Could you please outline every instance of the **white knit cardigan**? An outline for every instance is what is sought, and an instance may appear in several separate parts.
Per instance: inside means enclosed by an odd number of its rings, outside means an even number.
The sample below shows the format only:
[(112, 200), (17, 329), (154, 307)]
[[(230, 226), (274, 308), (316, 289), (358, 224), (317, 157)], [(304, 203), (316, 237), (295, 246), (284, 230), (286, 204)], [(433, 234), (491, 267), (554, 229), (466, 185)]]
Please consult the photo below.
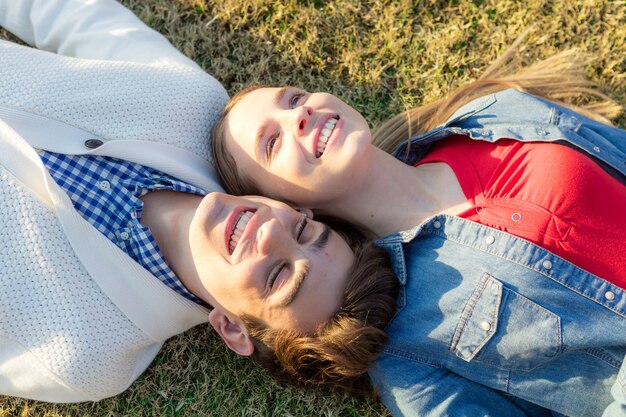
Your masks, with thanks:
[[(140, 22), (133, 14), (112, 0), (0, 0), (0, 24), (39, 50), (0, 41), (0, 394), (57, 402), (96, 400), (122, 392), (145, 370), (166, 339), (206, 320), (207, 311), (169, 289), (94, 229), (74, 209), (70, 201), (45, 170), (34, 148), (70, 153), (108, 155), (149, 165), (208, 190), (221, 190), (211, 166), (206, 162), (209, 155), (209, 130), (228, 97), (222, 86), (169, 44), (166, 39)], [(90, 138), (104, 142), (95, 149), (85, 146)]]

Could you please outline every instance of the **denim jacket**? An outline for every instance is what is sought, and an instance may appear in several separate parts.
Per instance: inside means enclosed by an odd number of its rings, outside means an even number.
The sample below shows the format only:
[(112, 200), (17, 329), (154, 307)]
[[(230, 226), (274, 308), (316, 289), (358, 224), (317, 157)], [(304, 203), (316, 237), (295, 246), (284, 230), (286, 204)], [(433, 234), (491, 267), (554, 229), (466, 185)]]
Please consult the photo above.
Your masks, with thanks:
[[(383, 353), (370, 369), (370, 377), (382, 400), (395, 416), (605, 416), (626, 416), (626, 291), (525, 240), (477, 223), (449, 215), (436, 215), (415, 228), (385, 237), (376, 242), (389, 252), (394, 270), (402, 284), (395, 316), (387, 328), (389, 338)], [(414, 163), (427, 153), (430, 144), (451, 134), (464, 134), (476, 140), (494, 141), (501, 138), (535, 141), (560, 141), (587, 153), (623, 183), (626, 164), (626, 131), (602, 124), (549, 102), (514, 90), (506, 90), (477, 100), (464, 106), (443, 125), (412, 140), (409, 163)], [(398, 149), (396, 156), (405, 154), (405, 144)], [(623, 224), (606, 226), (626, 228), (626, 219)]]

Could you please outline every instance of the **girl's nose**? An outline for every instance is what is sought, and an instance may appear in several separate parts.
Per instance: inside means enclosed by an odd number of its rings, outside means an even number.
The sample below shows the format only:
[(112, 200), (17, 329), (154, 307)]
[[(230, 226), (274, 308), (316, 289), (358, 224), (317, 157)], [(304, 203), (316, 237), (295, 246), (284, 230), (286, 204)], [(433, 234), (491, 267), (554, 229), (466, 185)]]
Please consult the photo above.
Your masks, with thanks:
[(295, 116), (296, 137), (300, 137), (306, 135), (306, 129), (310, 121), (310, 118), (313, 113), (312, 107), (306, 106), (300, 106), (293, 109)]

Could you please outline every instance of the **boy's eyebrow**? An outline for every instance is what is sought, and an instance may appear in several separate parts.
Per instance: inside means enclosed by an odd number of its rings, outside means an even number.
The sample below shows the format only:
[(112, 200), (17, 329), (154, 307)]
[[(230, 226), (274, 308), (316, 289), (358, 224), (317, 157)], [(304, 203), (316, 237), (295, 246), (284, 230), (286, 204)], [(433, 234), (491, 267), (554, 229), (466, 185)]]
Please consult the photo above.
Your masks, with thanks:
[[(255, 155), (257, 162), (260, 158), (260, 143), (265, 131), (267, 128), (267, 123), (263, 123), (259, 128), (256, 133), (255, 138)], [(272, 101), (275, 106), (278, 106), (281, 101), (289, 88), (288, 86), (284, 86), (276, 92)]]
[[(280, 303), (280, 307), (287, 307), (295, 299), (302, 284), (308, 275), (310, 267), (310, 261), (305, 261), (303, 266), (296, 271), (292, 286), (284, 300)], [(323, 223), (323, 230), (314, 242), (310, 245), (313, 251), (317, 252), (323, 249), (326, 245), (329, 239), (331, 232), (331, 228), (327, 225)]]
[(318, 237), (311, 245), (314, 251), (317, 252), (323, 249), (326, 245), (329, 239), (331, 232), (331, 228), (327, 224), (323, 224), (323, 230)]

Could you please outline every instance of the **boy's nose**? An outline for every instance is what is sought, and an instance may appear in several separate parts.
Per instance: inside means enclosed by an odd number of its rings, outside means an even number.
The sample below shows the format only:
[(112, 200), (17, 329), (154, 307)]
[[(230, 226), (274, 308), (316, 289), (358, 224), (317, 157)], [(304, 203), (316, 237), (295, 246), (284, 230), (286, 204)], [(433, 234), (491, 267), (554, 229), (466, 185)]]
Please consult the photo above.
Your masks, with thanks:
[(289, 237), (284, 227), (278, 220), (274, 218), (267, 221), (260, 227), (257, 233), (257, 253), (264, 255), (268, 255), (281, 249), (285, 245), (289, 243)]

